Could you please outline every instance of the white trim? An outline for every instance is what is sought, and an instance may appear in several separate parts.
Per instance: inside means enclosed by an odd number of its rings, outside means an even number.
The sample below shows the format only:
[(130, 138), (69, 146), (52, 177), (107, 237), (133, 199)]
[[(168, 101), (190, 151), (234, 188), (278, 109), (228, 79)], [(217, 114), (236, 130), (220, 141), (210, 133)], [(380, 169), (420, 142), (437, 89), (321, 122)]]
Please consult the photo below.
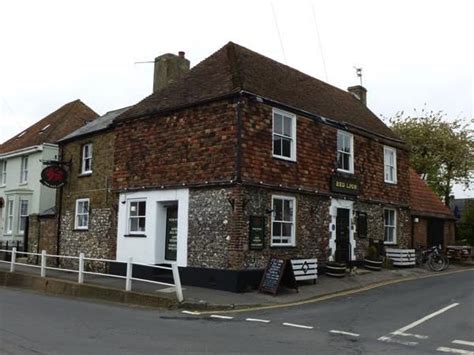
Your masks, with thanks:
[[(126, 230), (129, 235), (141, 235), (146, 234), (147, 216), (147, 198), (141, 199), (136, 198), (138, 199), (129, 199), (126, 204), (127, 206), (127, 226)], [(138, 203), (137, 208), (137, 212), (138, 214), (139, 206), (138, 206), (140, 202), (144, 202), (145, 204), (145, 215), (141, 215), (133, 216), (133, 217), (138, 219), (139, 222), (140, 218), (144, 218), (145, 219), (145, 223), (144, 230), (142, 231), (131, 231), (131, 223), (130, 221), (131, 217), (130, 212), (131, 204), (134, 203)]]
[[(388, 146), (384, 146), (383, 155), (384, 153), (384, 181), (387, 183), (397, 184), (397, 150), (394, 148)], [(387, 165), (386, 158), (386, 153), (389, 152), (393, 153), (393, 160), (394, 158), (393, 165), (393, 170), (394, 168), (393, 175), (393, 180), (388, 180), (386, 177), (386, 168), (388, 164)]]
[[(271, 207), (272, 211), (271, 218), (271, 222), (270, 247), (292, 247), (296, 245), (296, 207), (297, 209), (296, 203), (296, 199), (294, 196), (280, 195), (271, 195)], [(275, 214), (274, 207), (274, 200), (276, 199), (292, 201), (293, 205), (292, 227), (291, 232), (291, 238), (289, 243), (273, 243), (273, 232), (274, 212)]]
[[(92, 174), (93, 153), (93, 145), (92, 143), (88, 143), (83, 145), (82, 144), (81, 153), (81, 175), (88, 175)], [(89, 169), (85, 170), (86, 160), (90, 160), (89, 167)], [(86, 148), (87, 146), (89, 155), (87, 157), (85, 154)]]
[[(384, 208), (383, 211), (383, 216), (384, 236), (384, 244), (387, 245), (396, 245), (397, 243), (397, 210), (393, 208)], [(394, 212), (394, 226), (393, 224), (394, 231), (393, 236), (393, 240), (389, 241), (386, 241), (385, 238), (385, 228), (388, 227), (392, 227), (392, 225), (386, 225), (385, 216), (385, 211), (390, 211)]]
[(354, 202), (350, 200), (346, 200), (338, 199), (331, 198), (331, 204), (329, 208), (330, 209), (329, 213), (331, 217), (331, 223), (329, 227), (330, 236), (329, 241), (330, 254), (328, 255), (329, 261), (333, 261), (335, 256), (336, 246), (336, 225), (337, 209), (340, 208), (349, 210), (349, 242), (351, 246), (351, 260), (356, 260), (355, 252), (356, 246), (356, 241), (354, 237), (355, 231), (355, 224), (353, 224), (353, 216), (354, 210), (353, 206)]
[[(80, 199), (76, 199), (75, 209), (74, 218), (74, 228), (77, 230), (87, 230), (89, 229), (90, 215), (90, 199), (88, 198), (82, 198)], [(80, 202), (86, 202), (88, 203), (87, 207), (88, 209), (88, 213), (87, 226), (78, 226), (78, 206)]]
[[(339, 134), (349, 137), (350, 141), (350, 159), (349, 163), (350, 165), (349, 170), (344, 169), (340, 168), (337, 168), (337, 171), (353, 174), (354, 172), (354, 161), (355, 157), (354, 150), (354, 136), (353, 134), (346, 131), (341, 130), (337, 130), (337, 136), (339, 136)], [(337, 148), (337, 138), (339, 137), (336, 137), (336, 164), (337, 162), (337, 155), (339, 151)]]
[(7, 198), (6, 205), (6, 209), (5, 230), (5, 234), (9, 235), (13, 234), (14, 213), (14, 199), (8, 199), (8, 197)]
[[(22, 155), (36, 153), (34, 152), (39, 152), (43, 151), (43, 145), (45, 146), (48, 144), (44, 144), (40, 145), (24, 148), (9, 152), (1, 154), (0, 155), (0, 159), (6, 159)], [(53, 146), (57, 147), (57, 144)]]
[[(296, 162), (297, 158), (297, 154), (296, 150), (297, 144), (297, 117), (295, 114), (275, 108), (272, 108), (272, 133), (271, 137), (272, 141), (272, 157), (285, 160), (292, 161)], [(275, 135), (274, 130), (274, 119), (275, 113), (291, 119), (292, 121), (292, 125), (291, 130), (292, 128), (291, 145), (291, 153), (290, 157), (282, 156), (283, 155), (274, 154), (274, 141), (273, 136)], [(284, 127), (284, 123), (282, 121), (282, 128)], [(282, 134), (276, 134), (280, 136)]]

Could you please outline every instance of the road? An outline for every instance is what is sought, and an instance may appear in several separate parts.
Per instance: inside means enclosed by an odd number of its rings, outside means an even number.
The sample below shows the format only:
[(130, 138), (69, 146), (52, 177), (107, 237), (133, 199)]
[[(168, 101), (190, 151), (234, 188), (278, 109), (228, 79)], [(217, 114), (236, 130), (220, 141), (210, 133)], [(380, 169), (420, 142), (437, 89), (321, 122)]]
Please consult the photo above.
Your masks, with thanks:
[(441, 354), (454, 353), (474, 355), (474, 270), (390, 285), (352, 295), (300, 306), (234, 313), (188, 314), (181, 311), (160, 311), (53, 297), (0, 287), (0, 354), (239, 354), (255, 353), (280, 354)]

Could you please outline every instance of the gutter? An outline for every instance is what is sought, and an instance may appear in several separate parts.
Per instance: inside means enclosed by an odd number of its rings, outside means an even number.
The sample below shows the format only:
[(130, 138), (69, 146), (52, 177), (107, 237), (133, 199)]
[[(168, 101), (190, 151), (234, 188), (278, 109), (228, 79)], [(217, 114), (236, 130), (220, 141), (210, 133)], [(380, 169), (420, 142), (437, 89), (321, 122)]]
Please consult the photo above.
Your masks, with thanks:
[[(0, 159), (5, 159), (32, 153), (39, 152), (43, 151), (44, 147), (42, 147), (46, 144), (42, 144), (40, 145), (32, 146), (12, 151), (5, 153), (0, 154)], [(50, 146), (54, 146), (56, 145), (52, 145)]]

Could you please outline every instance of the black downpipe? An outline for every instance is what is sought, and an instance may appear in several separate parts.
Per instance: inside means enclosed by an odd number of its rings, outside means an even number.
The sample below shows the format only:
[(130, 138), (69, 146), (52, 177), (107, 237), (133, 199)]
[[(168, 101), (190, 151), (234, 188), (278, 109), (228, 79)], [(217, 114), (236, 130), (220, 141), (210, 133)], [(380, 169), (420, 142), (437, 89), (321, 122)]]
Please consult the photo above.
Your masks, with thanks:
[(236, 155), (236, 182), (240, 184), (242, 180), (241, 176), (242, 162), (242, 127), (241, 106), (242, 102), (241, 100), (242, 96), (240, 94), (236, 107), (237, 132)]
[[(59, 189), (59, 196), (56, 196), (57, 200), (57, 206), (58, 208), (56, 212), (57, 222), (57, 232), (56, 251), (56, 255), (60, 255), (60, 249), (61, 229), (61, 225), (62, 205), (63, 191), (63, 187), (62, 185)], [(59, 149), (59, 154), (58, 161), (62, 161), (63, 155), (63, 148), (61, 145)], [(60, 262), (60, 257), (56, 258), (56, 266), (59, 266)]]

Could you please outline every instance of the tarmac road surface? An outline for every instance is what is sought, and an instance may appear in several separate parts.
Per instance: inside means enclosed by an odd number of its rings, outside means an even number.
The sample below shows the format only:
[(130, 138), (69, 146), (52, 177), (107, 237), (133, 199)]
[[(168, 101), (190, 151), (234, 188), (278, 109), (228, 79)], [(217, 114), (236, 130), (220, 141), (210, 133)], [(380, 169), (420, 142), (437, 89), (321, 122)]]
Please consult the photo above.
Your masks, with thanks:
[(266, 354), (454, 354), (474, 354), (474, 270), (421, 279), (385, 286), (359, 293), (310, 304), (292, 307), (229, 313), (195, 314), (178, 311), (163, 311), (135, 308), (48, 296), (0, 287), (0, 354), (7, 354)]

